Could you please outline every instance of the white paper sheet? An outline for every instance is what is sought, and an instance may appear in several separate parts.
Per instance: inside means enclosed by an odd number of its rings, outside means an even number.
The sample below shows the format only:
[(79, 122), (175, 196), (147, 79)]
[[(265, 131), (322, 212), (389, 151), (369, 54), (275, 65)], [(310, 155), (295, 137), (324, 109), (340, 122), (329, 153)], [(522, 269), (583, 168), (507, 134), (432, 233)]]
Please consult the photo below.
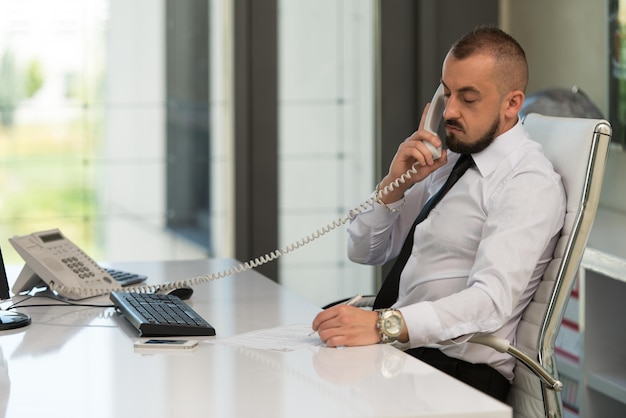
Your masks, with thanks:
[(312, 330), (310, 324), (293, 324), (291, 325), (259, 330), (241, 334), (226, 338), (213, 340), (212, 342), (218, 344), (223, 344), (250, 348), (283, 351), (292, 351), (307, 347), (320, 346), (324, 345), (317, 334), (311, 335)]

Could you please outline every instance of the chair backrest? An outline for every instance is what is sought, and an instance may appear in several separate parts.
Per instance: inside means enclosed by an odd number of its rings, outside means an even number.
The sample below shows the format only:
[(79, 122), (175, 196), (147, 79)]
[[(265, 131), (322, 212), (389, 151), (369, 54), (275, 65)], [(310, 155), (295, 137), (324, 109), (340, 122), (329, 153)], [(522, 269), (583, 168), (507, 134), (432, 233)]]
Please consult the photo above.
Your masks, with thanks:
[[(598, 205), (611, 134), (610, 124), (604, 120), (545, 116), (536, 114), (528, 114), (524, 120), (524, 126), (534, 140), (541, 144), (545, 153), (562, 179), (567, 198), (565, 222), (555, 249), (553, 260), (549, 263), (538, 289), (531, 302), (524, 312), (517, 331), (515, 345), (538, 360), (553, 376), (557, 376), (554, 348), (555, 341), (571, 291), (577, 277), (578, 271)], [(515, 377), (508, 401), (512, 405), (516, 418), (559, 417), (563, 415), (560, 393), (546, 388), (532, 372), (518, 363), (515, 372)]]

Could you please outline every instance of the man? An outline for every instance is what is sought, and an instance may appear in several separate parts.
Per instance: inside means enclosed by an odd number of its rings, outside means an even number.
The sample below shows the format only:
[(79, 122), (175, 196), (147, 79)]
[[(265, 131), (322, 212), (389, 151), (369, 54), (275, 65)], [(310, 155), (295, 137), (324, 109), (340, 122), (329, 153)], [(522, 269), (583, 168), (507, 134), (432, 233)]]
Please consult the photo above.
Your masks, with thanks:
[[(387, 174), (377, 188), (377, 198), (372, 207), (355, 217), (349, 227), (348, 253), (351, 260), (365, 264), (382, 264), (398, 256), (417, 216), (430, 197), (440, 189), (463, 154), (470, 157), (467, 170), (411, 233), (406, 263), (400, 266), (399, 285), (393, 296), (391, 310), (370, 311), (342, 305), (324, 310), (313, 321), (313, 327), (328, 346), (351, 346), (398, 341), (412, 355), (501, 400), (505, 400), (513, 375), (514, 359), (485, 346), (464, 343), (473, 333), (489, 333), (512, 340), (522, 312), (529, 302), (552, 255), (565, 214), (565, 195), (560, 179), (538, 145), (529, 138), (517, 115), (524, 101), (528, 70), (524, 51), (512, 37), (496, 28), (478, 28), (464, 36), (452, 46), (443, 63), (441, 80), (445, 95), (444, 119), (447, 148), (437, 160), (423, 142), (441, 146), (439, 138), (423, 129), (424, 112), (419, 129), (400, 145)], [(381, 191), (417, 163), (416, 172), (387, 195)]]

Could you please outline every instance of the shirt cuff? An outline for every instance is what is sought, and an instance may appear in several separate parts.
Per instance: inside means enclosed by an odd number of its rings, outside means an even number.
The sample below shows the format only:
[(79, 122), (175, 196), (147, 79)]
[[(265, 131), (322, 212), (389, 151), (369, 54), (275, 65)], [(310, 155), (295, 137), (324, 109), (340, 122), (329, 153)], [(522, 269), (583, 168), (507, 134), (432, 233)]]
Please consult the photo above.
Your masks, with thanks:
[(439, 343), (440, 339), (437, 334), (441, 329), (441, 323), (430, 302), (422, 302), (399, 308), (396, 308), (402, 313), (404, 321), (406, 325), (409, 336), (409, 343), (411, 347), (419, 347), (431, 344)]
[(383, 202), (380, 198), (380, 194), (378, 191), (378, 185), (376, 189), (372, 195), (373, 200), (380, 206), (385, 208), (391, 212), (398, 212), (405, 206), (406, 202), (405, 196), (403, 194), (402, 198), (397, 201), (388, 204)]

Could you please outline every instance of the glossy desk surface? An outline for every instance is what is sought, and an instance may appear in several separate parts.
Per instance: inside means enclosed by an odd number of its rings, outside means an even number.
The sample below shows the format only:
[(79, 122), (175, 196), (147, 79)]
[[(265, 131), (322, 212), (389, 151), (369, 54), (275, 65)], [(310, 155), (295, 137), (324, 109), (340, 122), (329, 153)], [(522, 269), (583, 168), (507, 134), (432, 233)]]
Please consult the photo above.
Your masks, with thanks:
[[(511, 417), (510, 408), (391, 347), (383, 345), (338, 349), (322, 347), (311, 347), (285, 352), (226, 346), (212, 343), (215, 338), (223, 338), (249, 331), (291, 324), (308, 324), (320, 309), (253, 271), (249, 271), (197, 286), (194, 295), (187, 302), (217, 329), (217, 337), (194, 337), (200, 341), (199, 348), (190, 353), (146, 354), (134, 352), (133, 343), (138, 339), (135, 330), (111, 308), (71, 307), (35, 307), (18, 309), (33, 318), (30, 327), (0, 333), (0, 418), (29, 417), (269, 417), (495, 417)], [(224, 260), (195, 260), (187, 261), (124, 263), (113, 266), (149, 276), (148, 283), (177, 280), (223, 270), (235, 262)], [(80, 301), (107, 304), (107, 296)], [(15, 280), (10, 271), (9, 282)]]

